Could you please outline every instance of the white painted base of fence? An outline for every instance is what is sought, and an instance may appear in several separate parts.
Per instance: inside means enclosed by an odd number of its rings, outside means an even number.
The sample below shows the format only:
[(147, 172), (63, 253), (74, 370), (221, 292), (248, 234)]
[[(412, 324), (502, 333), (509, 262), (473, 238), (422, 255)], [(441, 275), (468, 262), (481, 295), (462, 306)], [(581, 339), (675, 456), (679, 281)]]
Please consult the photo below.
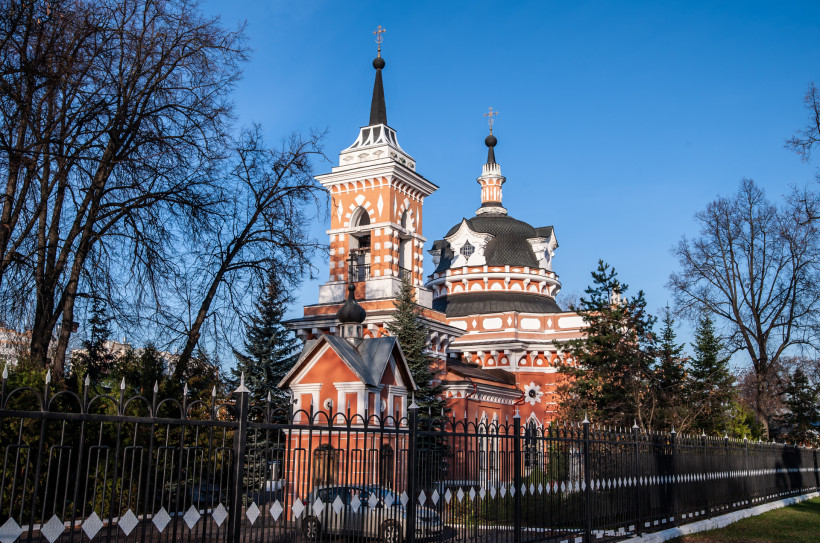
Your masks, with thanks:
[(772, 510), (791, 505), (820, 496), (820, 491), (767, 503), (688, 524), (640, 536), (634, 536), (621, 541), (632, 543), (640, 542), (649, 543), (661, 543), (682, 536), (710, 530), (723, 528), (737, 521), (762, 514)]

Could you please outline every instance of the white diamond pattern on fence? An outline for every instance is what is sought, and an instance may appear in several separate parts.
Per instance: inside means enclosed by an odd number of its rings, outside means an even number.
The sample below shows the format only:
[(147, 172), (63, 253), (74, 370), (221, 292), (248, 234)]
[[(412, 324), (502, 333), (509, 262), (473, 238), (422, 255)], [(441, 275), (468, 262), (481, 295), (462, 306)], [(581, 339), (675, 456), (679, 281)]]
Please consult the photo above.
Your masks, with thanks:
[(119, 519), (118, 526), (123, 532), (126, 536), (130, 535), (130, 534), (138, 524), (138, 520), (136, 516), (131, 509), (128, 509), (124, 515)]
[(23, 532), (22, 528), (19, 526), (13, 518), (9, 518), (0, 528), (0, 543), (14, 543)]
[(538, 488), (538, 492), (539, 494), (543, 494), (544, 488), (542, 483), (539, 483)]
[(228, 516), (227, 511), (223, 504), (219, 503), (217, 507), (212, 511), (212, 517), (219, 528)]
[(261, 514), (261, 513), (256, 503), (252, 502), (250, 506), (246, 510), (246, 516), (252, 526)]
[(172, 519), (164, 507), (160, 507), (162, 508), (153, 516), (152, 521), (158, 531), (162, 533)]
[(502, 498), (506, 496), (507, 490), (506, 492), (506, 487), (503, 483), (500, 487), (500, 494)]
[(418, 498), (420, 505), (422, 505), (423, 506), (426, 501), (426, 496), (423, 490), (422, 490), (419, 495), (419, 498)]
[(405, 491), (403, 491), (400, 497), (400, 501), (402, 505), (402, 506), (406, 507), (408, 502), (409, 502), (409, 497)]
[(474, 501), (475, 499), (476, 493), (473, 487), (471, 486), (468, 494), (470, 501)]
[(457, 498), (459, 502), (462, 502), (465, 495), (461, 487), (459, 487), (457, 492), (456, 495)]
[(494, 485), (490, 487), (490, 497), (494, 499), (496, 495), (496, 490), (495, 485)]
[(448, 488), (445, 493), (445, 500), (447, 504), (449, 504), (452, 498), (452, 494), (449, 488)]
[(529, 489), (531, 495), (534, 495), (535, 493), (535, 487), (534, 483), (531, 483)]
[(367, 503), (371, 509), (375, 509), (375, 508), (378, 504), (379, 500), (375, 493), (370, 493), (370, 495)]
[(332, 504), (332, 506), (334, 513), (338, 515), (343, 508), (344, 504), (340, 496), (337, 495)]
[(93, 539), (101, 529), (103, 526), (103, 524), (96, 512), (92, 512), (92, 513), (82, 524), (82, 529), (89, 539)]
[(62, 534), (65, 528), (63, 522), (54, 514), (47, 523), (40, 528), (40, 532), (50, 543), (54, 543)]
[(482, 500), (484, 499), (486, 495), (486, 491), (484, 487), (483, 486), (480, 488), (479, 495)]
[(276, 500), (270, 510), (270, 514), (276, 522), (284, 511), (282, 504), (277, 500)]
[(438, 489), (434, 489), (431, 499), (434, 505), (437, 505), (440, 498), (440, 496), (437, 490)]
[(394, 499), (393, 494), (392, 492), (387, 492), (384, 499), (384, 507), (388, 509), (392, 507), (394, 503)]
[(317, 515), (321, 515), (321, 514), (324, 509), (324, 502), (320, 499), (322, 498), (317, 497), (313, 504), (313, 514)]
[(192, 505), (186, 512), (183, 518), (187, 526), (191, 529), (196, 525), (201, 516), (199, 512), (196, 507)]
[(355, 494), (351, 501), (351, 506), (353, 513), (357, 513), (360, 508), (362, 504), (358, 494)]
[(301, 499), (297, 498), (295, 502), (291, 508), (296, 518), (298, 519), (304, 511), (305, 508), (303, 503)]

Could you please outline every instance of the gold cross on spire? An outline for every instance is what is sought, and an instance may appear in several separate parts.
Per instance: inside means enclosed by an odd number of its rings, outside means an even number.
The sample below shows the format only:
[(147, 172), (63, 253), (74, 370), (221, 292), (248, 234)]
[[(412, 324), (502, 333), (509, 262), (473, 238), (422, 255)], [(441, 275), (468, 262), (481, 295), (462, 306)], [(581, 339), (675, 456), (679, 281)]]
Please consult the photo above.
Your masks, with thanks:
[(380, 25), (378, 25), (377, 30), (372, 33), (375, 35), (375, 40), (378, 45), (378, 52), (377, 56), (380, 57), (381, 49), (381, 45), (383, 41), (383, 37), (382, 34), (387, 30)]
[(489, 107), (489, 109), (488, 113), (484, 113), (483, 116), (488, 118), (488, 122), (490, 129), (490, 133), (492, 134), (493, 127), (494, 123), (494, 117), (498, 115), (498, 111), (493, 111), (493, 107)]

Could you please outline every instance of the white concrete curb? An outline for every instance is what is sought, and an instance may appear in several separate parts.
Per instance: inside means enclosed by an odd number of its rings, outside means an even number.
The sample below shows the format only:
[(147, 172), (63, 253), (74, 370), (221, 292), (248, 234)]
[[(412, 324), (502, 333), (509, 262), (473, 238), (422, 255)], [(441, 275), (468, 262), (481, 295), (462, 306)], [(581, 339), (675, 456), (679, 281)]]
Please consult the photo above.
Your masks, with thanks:
[(711, 518), (657, 532), (646, 534), (642, 536), (633, 536), (622, 541), (634, 542), (661, 543), (684, 535), (688, 535), (704, 531), (723, 528), (737, 521), (764, 513), (772, 510), (791, 505), (820, 496), (820, 491), (775, 501)]

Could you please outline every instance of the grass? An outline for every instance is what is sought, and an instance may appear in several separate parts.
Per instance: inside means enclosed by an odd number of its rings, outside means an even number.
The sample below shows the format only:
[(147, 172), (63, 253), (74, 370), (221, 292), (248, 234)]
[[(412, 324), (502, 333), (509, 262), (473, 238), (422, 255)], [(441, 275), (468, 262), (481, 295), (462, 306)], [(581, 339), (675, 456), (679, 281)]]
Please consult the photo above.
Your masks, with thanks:
[(797, 504), (776, 510), (754, 517), (739, 521), (722, 529), (703, 532), (674, 539), (670, 543), (815, 543), (820, 542), (820, 497)]

